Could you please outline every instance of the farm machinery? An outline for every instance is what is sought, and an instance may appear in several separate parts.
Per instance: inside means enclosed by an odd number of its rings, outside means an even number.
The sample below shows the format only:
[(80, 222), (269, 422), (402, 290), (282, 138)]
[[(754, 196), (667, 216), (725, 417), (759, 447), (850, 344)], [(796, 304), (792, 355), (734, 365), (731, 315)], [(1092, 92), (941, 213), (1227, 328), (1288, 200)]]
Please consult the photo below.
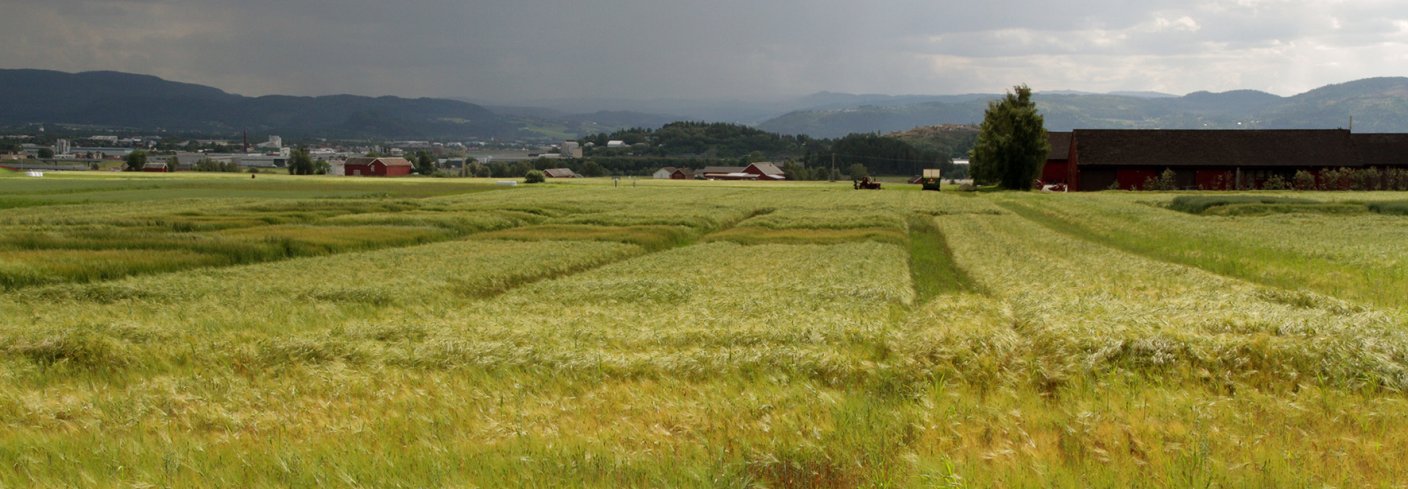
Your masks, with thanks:
[(923, 190), (941, 191), (941, 186), (940, 169), (924, 169), (920, 181)]

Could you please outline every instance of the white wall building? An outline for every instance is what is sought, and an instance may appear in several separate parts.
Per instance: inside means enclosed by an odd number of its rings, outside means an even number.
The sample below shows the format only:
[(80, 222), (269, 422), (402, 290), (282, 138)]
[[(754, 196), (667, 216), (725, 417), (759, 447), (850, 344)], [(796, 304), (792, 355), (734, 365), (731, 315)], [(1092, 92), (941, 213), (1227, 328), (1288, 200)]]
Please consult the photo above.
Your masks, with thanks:
[(563, 157), (576, 158), (583, 158), (583, 148), (575, 141), (564, 141), (559, 149)]

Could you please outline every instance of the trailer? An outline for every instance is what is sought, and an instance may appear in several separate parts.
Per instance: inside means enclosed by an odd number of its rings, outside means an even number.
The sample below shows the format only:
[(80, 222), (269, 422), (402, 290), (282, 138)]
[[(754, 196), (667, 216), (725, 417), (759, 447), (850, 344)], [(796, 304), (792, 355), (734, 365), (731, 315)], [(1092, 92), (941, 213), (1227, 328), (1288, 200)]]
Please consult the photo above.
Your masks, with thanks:
[(924, 169), (921, 179), (922, 190), (941, 191), (941, 173), (940, 169)]

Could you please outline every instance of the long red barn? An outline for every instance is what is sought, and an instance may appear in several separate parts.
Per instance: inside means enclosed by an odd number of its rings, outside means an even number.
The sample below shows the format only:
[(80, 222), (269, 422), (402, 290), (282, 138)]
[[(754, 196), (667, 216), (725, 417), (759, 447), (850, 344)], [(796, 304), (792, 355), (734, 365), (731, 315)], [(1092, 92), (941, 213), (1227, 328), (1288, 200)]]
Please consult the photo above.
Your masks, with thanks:
[(1065, 184), (1073, 190), (1094, 191), (1113, 188), (1140, 189), (1149, 178), (1156, 178), (1165, 170), (1173, 170), (1178, 188), (1215, 190), (1258, 188), (1274, 175), (1290, 181), (1298, 170), (1316, 174), (1325, 169), (1360, 168), (1408, 168), (1408, 134), (1353, 134), (1344, 129), (1321, 130), (1120, 130), (1078, 129), (1072, 132), (1048, 132), (1051, 149), (1042, 172), (1042, 182), (1049, 184)]

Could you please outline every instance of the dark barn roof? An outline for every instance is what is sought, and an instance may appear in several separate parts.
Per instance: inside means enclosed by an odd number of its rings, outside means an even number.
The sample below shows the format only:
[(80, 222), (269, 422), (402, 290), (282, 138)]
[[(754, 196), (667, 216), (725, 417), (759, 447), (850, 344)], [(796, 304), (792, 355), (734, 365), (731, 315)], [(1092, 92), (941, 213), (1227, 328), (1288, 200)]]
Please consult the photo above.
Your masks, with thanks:
[(1340, 167), (1361, 165), (1349, 132), (1345, 130), (1075, 130), (1072, 140), (1077, 147), (1078, 165), (1143, 166), (1164, 166)]
[(1050, 148), (1047, 158), (1049, 160), (1065, 160), (1069, 159), (1069, 151), (1072, 138), (1072, 132), (1048, 132), (1048, 140)]
[(1352, 134), (1351, 139), (1357, 151), (1360, 164), (1367, 166), (1402, 166), (1408, 163), (1408, 134), (1398, 133), (1376, 133), (1372, 134)]

